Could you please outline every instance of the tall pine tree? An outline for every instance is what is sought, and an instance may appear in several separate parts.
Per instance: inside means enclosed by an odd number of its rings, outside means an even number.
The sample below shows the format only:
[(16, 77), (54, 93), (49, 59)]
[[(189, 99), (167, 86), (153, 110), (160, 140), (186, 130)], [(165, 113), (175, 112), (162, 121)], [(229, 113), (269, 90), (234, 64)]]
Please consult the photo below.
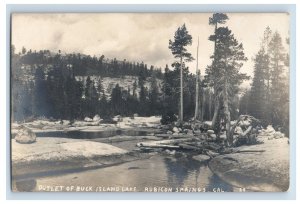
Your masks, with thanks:
[(188, 62), (193, 60), (192, 54), (187, 51), (186, 46), (191, 45), (192, 43), (192, 37), (188, 32), (184, 23), (182, 26), (178, 28), (176, 32), (175, 31), (174, 41), (170, 40), (169, 41), (169, 48), (174, 56), (176, 58), (180, 59), (180, 103), (179, 118), (179, 122), (183, 122), (183, 63), (184, 61)]

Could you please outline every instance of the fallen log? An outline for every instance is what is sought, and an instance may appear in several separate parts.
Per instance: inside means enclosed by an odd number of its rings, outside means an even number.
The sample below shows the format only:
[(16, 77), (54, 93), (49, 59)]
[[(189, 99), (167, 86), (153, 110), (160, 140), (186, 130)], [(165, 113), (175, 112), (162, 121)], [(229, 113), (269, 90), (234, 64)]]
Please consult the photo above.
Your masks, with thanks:
[(161, 144), (152, 144), (138, 143), (137, 146), (140, 147), (156, 148), (172, 149), (180, 149), (180, 146), (171, 145)]
[(194, 138), (185, 138), (181, 139), (173, 139), (163, 140), (157, 141), (141, 142), (137, 144), (142, 144), (143, 146), (152, 145), (175, 145), (175, 146), (180, 143), (190, 142), (194, 140)]
[(214, 143), (209, 143), (203, 146), (207, 147), (206, 148), (211, 150), (218, 151), (221, 147), (218, 145)]
[(208, 150), (207, 153), (213, 157), (219, 156), (220, 154), (219, 153)]
[(207, 155), (211, 158), (213, 158), (215, 157), (211, 154), (209, 150), (205, 149), (204, 148), (203, 153)]
[(172, 134), (155, 134), (156, 137), (168, 138), (172, 136)]
[(179, 147), (186, 150), (201, 151), (202, 151), (202, 149), (198, 147), (187, 144), (186, 144), (180, 143), (182, 144), (178, 144)]

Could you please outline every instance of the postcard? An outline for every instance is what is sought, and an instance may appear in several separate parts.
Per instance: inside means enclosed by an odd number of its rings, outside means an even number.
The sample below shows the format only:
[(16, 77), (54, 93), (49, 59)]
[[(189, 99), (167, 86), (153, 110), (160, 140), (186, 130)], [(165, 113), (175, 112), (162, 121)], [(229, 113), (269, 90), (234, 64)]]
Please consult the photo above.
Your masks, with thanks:
[(196, 193), (215, 192), (288, 192), (290, 182), (289, 129), (289, 65), (289, 13), (12, 13), (11, 18), (11, 48), (10, 53), (11, 101), (11, 172), (12, 192), (192, 192)]

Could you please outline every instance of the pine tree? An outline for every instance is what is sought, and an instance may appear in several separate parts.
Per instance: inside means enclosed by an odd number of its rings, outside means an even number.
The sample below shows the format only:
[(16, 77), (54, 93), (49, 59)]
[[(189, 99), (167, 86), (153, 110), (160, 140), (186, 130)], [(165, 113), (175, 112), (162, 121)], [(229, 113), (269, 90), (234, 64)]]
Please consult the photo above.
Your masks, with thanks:
[(243, 61), (246, 61), (247, 59), (244, 54), (243, 50), (243, 45), (237, 41), (232, 33), (232, 31), (227, 28), (229, 27), (218, 27), (215, 37), (217, 42), (216, 47), (216, 52), (214, 58), (217, 63), (219, 74), (217, 80), (218, 83), (215, 83), (216, 90), (219, 91), (220, 95), (222, 98), (224, 109), (224, 115), (226, 123), (226, 135), (228, 143), (232, 145), (233, 139), (230, 125), (231, 119), (230, 108), (230, 104), (238, 88), (242, 81), (248, 78), (245, 74), (241, 74), (239, 71), (243, 64)]
[(43, 69), (40, 67), (39, 66), (36, 70), (34, 78), (34, 82), (33, 101), (33, 114), (37, 116), (48, 116), (48, 93), (47, 86)]
[(249, 114), (263, 121), (264, 121), (266, 116), (268, 113), (266, 112), (267, 108), (266, 109), (267, 103), (266, 104), (267, 98), (267, 84), (265, 84), (266, 79), (266, 75), (269, 64), (268, 56), (263, 46), (256, 55), (254, 59), (254, 75), (250, 93), (249, 100)]
[(153, 116), (155, 114), (158, 114), (160, 109), (159, 104), (159, 92), (157, 84), (157, 82), (154, 76), (153, 75), (150, 79), (150, 84), (149, 101), (149, 106), (151, 107), (149, 107), (152, 112)]
[(271, 86), (270, 90), (271, 96), (271, 111), (272, 115), (271, 120), (272, 120), (272, 124), (282, 126), (282, 117), (284, 117), (282, 113), (281, 114), (282, 108), (282, 106), (288, 102), (288, 89), (285, 85), (284, 80), (284, 76), (285, 56), (284, 49), (282, 43), (282, 39), (278, 32), (275, 32), (271, 40), (269, 45), (270, 49), (269, 56), (270, 54), (270, 67), (271, 71), (270, 72)]
[(210, 81), (209, 86), (213, 87), (215, 104), (214, 102), (214, 112), (212, 121), (212, 125), (215, 130), (216, 128), (217, 120), (219, 119), (220, 103), (220, 96), (219, 91), (216, 86), (217, 82), (217, 78), (218, 79), (220, 74), (218, 69), (220, 68), (218, 65), (216, 57), (217, 56), (216, 51), (217, 53), (217, 40), (216, 35), (218, 27), (218, 24), (225, 24), (228, 19), (229, 19), (227, 15), (223, 13), (214, 13), (212, 17), (209, 18), (209, 25), (213, 25), (214, 27), (214, 35), (209, 36), (209, 40), (214, 42), (214, 54), (210, 57), (213, 59), (212, 64), (212, 65), (207, 67), (206, 72)]
[(169, 40), (169, 48), (172, 52), (175, 58), (179, 58), (180, 60), (180, 105), (179, 118), (179, 122), (183, 122), (183, 61), (192, 61), (193, 59), (192, 54), (187, 51), (186, 46), (191, 45), (192, 43), (192, 37), (188, 32), (185, 25), (184, 23), (183, 26), (179, 27), (175, 33), (174, 40), (175, 41)]
[(111, 95), (111, 102), (110, 100), (112, 112), (113, 113), (117, 115), (118, 115), (122, 114), (123, 108), (122, 109), (123, 105), (123, 101), (122, 94), (121, 86), (120, 88), (119, 84), (115, 84), (117, 85), (113, 88)]
[(99, 95), (99, 98), (102, 98), (103, 95), (105, 95), (104, 88), (102, 84), (102, 80), (99, 76), (97, 83), (97, 91)]

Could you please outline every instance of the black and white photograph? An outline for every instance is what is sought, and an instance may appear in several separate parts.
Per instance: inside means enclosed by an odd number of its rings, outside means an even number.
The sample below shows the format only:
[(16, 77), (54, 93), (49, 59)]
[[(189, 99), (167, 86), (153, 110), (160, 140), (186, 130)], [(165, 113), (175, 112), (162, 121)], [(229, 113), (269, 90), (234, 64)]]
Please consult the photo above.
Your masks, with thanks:
[(11, 187), (13, 192), (172, 192), (176, 193), (237, 192), (287, 192), (290, 186), (290, 19), (289, 13), (141, 13), (20, 13), (11, 13), (10, 72), (10, 137)]

